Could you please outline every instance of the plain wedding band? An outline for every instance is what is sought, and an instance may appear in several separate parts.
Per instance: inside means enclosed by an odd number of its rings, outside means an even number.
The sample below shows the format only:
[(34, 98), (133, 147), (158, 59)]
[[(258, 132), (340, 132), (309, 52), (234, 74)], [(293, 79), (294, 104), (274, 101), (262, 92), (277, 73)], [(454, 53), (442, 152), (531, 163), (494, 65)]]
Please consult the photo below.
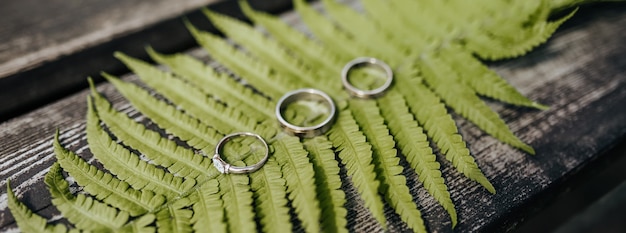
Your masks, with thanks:
[[(336, 113), (336, 107), (331, 97), (322, 91), (310, 88), (305, 88), (292, 91), (287, 93), (278, 101), (275, 112), (278, 120), (281, 126), (287, 133), (301, 137), (310, 138), (323, 134), (332, 126)], [(299, 126), (289, 123), (284, 117), (282, 112), (286, 109), (288, 105), (299, 100), (322, 100), (330, 110), (328, 117), (318, 124), (311, 126)]]
[[(382, 61), (378, 59), (371, 57), (359, 57), (345, 64), (342, 70), (342, 83), (345, 89), (353, 96), (361, 98), (373, 98), (377, 97), (381, 95), (391, 86), (393, 79), (393, 72), (389, 65)], [(356, 87), (351, 84), (348, 78), (348, 75), (351, 69), (361, 64), (378, 66), (383, 69), (386, 75), (386, 79), (385, 83), (381, 86), (375, 89), (371, 90), (363, 90)]]
[[(269, 154), (269, 148), (267, 142), (259, 135), (254, 133), (246, 132), (238, 132), (236, 133), (228, 134), (221, 139), (216, 146), (214, 155), (212, 159), (214, 165), (218, 171), (224, 174), (230, 174), (228, 173), (237, 174), (244, 174), (253, 172), (259, 169), (264, 165), (268, 158)], [(240, 136), (245, 136), (254, 137), (263, 143), (265, 150), (265, 155), (260, 161), (253, 165), (242, 167), (238, 166), (234, 166), (226, 162), (221, 156), (221, 151), (225, 144), (233, 138)]]

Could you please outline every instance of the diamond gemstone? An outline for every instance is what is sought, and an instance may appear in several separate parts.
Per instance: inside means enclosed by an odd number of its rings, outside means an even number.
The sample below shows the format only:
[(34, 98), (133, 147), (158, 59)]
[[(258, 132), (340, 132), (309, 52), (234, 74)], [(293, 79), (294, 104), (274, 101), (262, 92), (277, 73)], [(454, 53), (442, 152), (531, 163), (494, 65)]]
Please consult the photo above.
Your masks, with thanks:
[(213, 163), (217, 170), (222, 173), (225, 173), (225, 168), (221, 161), (215, 158), (213, 158)]

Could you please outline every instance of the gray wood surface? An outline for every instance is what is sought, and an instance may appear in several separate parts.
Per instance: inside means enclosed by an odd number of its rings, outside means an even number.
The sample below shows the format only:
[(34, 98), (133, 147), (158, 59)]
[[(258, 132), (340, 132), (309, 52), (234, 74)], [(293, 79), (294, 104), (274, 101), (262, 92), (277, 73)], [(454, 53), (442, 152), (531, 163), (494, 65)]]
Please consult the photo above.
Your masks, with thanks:
[[(540, 206), (536, 206), (537, 201), (555, 195), (550, 191), (557, 190), (561, 181), (585, 169), (587, 164), (604, 156), (604, 152), (622, 142), (626, 135), (626, 35), (626, 6), (615, 4), (584, 7), (545, 44), (523, 57), (489, 65), (531, 99), (551, 106), (550, 110), (542, 111), (506, 106), (499, 103), (490, 103), (517, 135), (536, 149), (538, 155), (530, 156), (497, 141), (462, 119), (457, 118), (461, 131), (478, 163), (497, 190), (497, 194), (492, 195), (451, 168), (450, 164), (439, 156), (444, 175), (459, 215), (459, 225), (453, 230), (446, 212), (427, 194), (412, 171), (406, 171), (411, 188), (429, 229), (434, 232), (506, 231), (513, 228)], [(56, 129), (61, 129), (61, 144), (80, 154), (88, 154), (84, 131), (87, 90), (79, 92), (19, 117), (0, 124), (0, 214), (0, 231), (10, 231), (16, 228), (6, 207), (6, 180), (11, 178), (11, 185), (22, 202), (48, 219), (57, 217), (58, 213), (51, 205), (42, 177), (54, 160), (50, 142)], [(350, 230), (356, 232), (382, 231), (364, 208), (353, 188), (346, 184)], [(132, 113), (132, 109), (108, 83), (97, 86), (120, 109)], [(394, 233), (408, 230), (391, 208), (386, 207), (389, 229)], [(295, 24), (300, 23), (288, 13), (285, 18)], [(202, 51), (192, 50), (193, 55), (206, 56)], [(130, 74), (126, 79), (136, 79)]]
[[(128, 70), (112, 57), (113, 52), (120, 50), (137, 57), (147, 57), (143, 49), (148, 44), (162, 51), (180, 51), (194, 46), (195, 42), (187, 31), (182, 22), (184, 17), (205, 30), (212, 27), (198, 9), (207, 6), (216, 11), (242, 17), (236, 6), (236, 1), (214, 0), (186, 0), (176, 1), (154, 0), (134, 0), (114, 2), (103, 0), (68, 1), (62, 0), (40, 1), (32, 0), (8, 0), (0, 4), (0, 80), (0, 122), (24, 113), (86, 87), (85, 76), (97, 76), (101, 70), (120, 75)], [(283, 10), (289, 7), (291, 1), (283, 0), (252, 1), (254, 7), (273, 12)]]

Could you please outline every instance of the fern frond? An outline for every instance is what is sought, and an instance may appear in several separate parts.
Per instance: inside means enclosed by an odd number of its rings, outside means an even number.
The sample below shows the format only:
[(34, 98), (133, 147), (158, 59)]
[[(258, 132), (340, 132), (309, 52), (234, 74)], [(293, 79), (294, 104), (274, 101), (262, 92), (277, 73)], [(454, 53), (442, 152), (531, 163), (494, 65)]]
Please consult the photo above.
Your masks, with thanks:
[(134, 189), (142, 189), (154, 191), (155, 193), (162, 194), (167, 197), (174, 197), (182, 194), (193, 187), (196, 183), (194, 179), (188, 179), (184, 180), (180, 177), (176, 177), (169, 173), (152, 165), (147, 162), (142, 160), (127, 149), (113, 141), (107, 133), (99, 124), (99, 119), (89, 97), (88, 99), (87, 128), (87, 140), (94, 155), (108, 170), (116, 175), (119, 179), (128, 182)]
[(571, 13), (553, 22), (545, 22), (545, 21), (535, 24), (531, 27), (523, 28), (515, 33), (521, 38), (525, 38), (521, 41), (515, 42), (505, 42), (493, 43), (494, 40), (490, 39), (484, 39), (487, 37), (473, 37), (470, 43), (464, 45), (483, 59), (496, 60), (519, 57), (525, 54), (539, 45), (547, 41), (550, 36), (566, 21), (574, 15), (578, 9), (574, 9)]
[(369, 48), (361, 46), (360, 44), (350, 43), (350, 46), (344, 46), (344, 43), (348, 43), (352, 41), (351, 36), (346, 32), (341, 30), (335, 25), (303, 0), (294, 0), (294, 5), (296, 10), (311, 32), (330, 49), (335, 50), (340, 60), (347, 62), (358, 56), (367, 56), (371, 54)]
[(492, 98), (511, 104), (521, 106), (531, 107), (544, 110), (549, 107), (542, 105), (530, 100), (517, 91), (515, 88), (508, 83), (495, 72), (491, 70), (468, 53), (455, 46), (455, 48), (445, 49), (439, 50), (441, 58), (463, 72), (458, 72), (463, 82), (473, 88), (477, 94)]
[(339, 168), (338, 163), (335, 159), (335, 154), (332, 150), (332, 143), (326, 138), (321, 136), (310, 139), (304, 141), (305, 148), (308, 152), (315, 169), (316, 186), (318, 199), (320, 200), (320, 206), (322, 210), (322, 225), (321, 230), (324, 232), (347, 232), (347, 219), (346, 221), (347, 211), (344, 206), (346, 201), (345, 194), (341, 188), (342, 182), (339, 175)]
[(194, 201), (193, 208), (194, 215), (191, 221), (193, 224), (193, 229), (198, 232), (202, 231), (215, 232), (227, 232), (227, 225), (225, 221), (224, 204), (219, 193), (219, 184), (215, 178), (205, 183), (197, 189), (194, 195), (189, 196), (198, 198)]
[(334, 67), (334, 69), (321, 75), (323, 76), (327, 75), (331, 77), (341, 72), (343, 62), (339, 62), (337, 56), (329, 52), (326, 48), (302, 33), (296, 30), (275, 16), (261, 12), (254, 11), (245, 0), (240, 0), (240, 5), (243, 11), (255, 24), (260, 25), (270, 33), (272, 37), (278, 41), (292, 52), (297, 49), (299, 57), (312, 67)]
[(138, 216), (154, 210), (165, 202), (165, 198), (161, 195), (155, 194), (154, 192), (145, 190), (135, 190), (127, 183), (118, 179), (110, 174), (100, 170), (96, 167), (88, 163), (72, 152), (60, 145), (58, 130), (53, 141), (54, 151), (58, 162), (63, 169), (68, 172), (83, 189), (92, 195), (97, 199), (122, 210), (129, 212), (131, 216)]
[[(406, 178), (402, 173), (403, 167), (398, 164), (400, 160), (395, 149), (395, 142), (384, 124), (384, 120), (379, 111), (378, 106), (375, 101), (361, 100), (351, 100), (350, 105), (354, 115), (367, 138), (373, 149), (373, 160), (377, 174), (378, 179), (381, 183), (380, 190), (402, 220), (405, 221), (410, 228), (417, 232), (426, 232), (423, 220), (419, 211), (406, 184)], [(423, 181), (426, 187), (432, 187), (430, 180), (431, 176), (424, 176), (424, 174), (419, 174)], [(436, 181), (443, 181), (440, 177)], [(389, 94), (382, 98), (388, 98)]]
[(228, 232), (256, 232), (256, 224), (254, 218), (253, 203), (253, 199), (249, 184), (249, 179), (247, 176), (235, 175), (222, 175), (217, 177), (217, 181), (219, 182), (219, 192), (222, 197), (228, 225)]
[(135, 149), (156, 164), (167, 168), (171, 173), (176, 174), (182, 177), (192, 178), (201, 183), (215, 176), (216, 172), (211, 169), (215, 169), (211, 164), (211, 159), (204, 156), (198, 155), (193, 151), (178, 145), (174, 141), (162, 138), (160, 134), (154, 131), (146, 129), (144, 125), (133, 120), (126, 115), (115, 110), (108, 101), (98, 93), (91, 82), (91, 93), (96, 109), (98, 109), (98, 115), (102, 121), (115, 136), (126, 145)]
[(344, 30), (351, 34), (353, 43), (356, 43), (368, 48), (376, 54), (376, 57), (385, 61), (390, 64), (399, 64), (400, 62), (408, 52), (408, 50), (400, 48), (397, 44), (389, 43), (389, 36), (383, 31), (379, 29), (377, 25), (364, 15), (357, 12), (352, 8), (339, 3), (334, 0), (322, 0), (326, 10), (331, 18)]
[(185, 209), (185, 207), (190, 206), (191, 202), (189, 198), (183, 198), (177, 200), (173, 203), (168, 204), (167, 206), (156, 213), (156, 225), (160, 232), (185, 233), (191, 232), (193, 231), (191, 223), (191, 219), (193, 214), (193, 211), (189, 209)]
[[(24, 232), (45, 233), (61, 233), (68, 232), (68, 230), (66, 226), (62, 224), (48, 224), (46, 219), (34, 213), (26, 206), (18, 200), (10, 186), (10, 182), (11, 181), (7, 180), (7, 187), (8, 207), (12, 214), (14, 219), (20, 230)], [(79, 232), (76, 230), (72, 230), (70, 232)]]
[[(397, 88), (405, 97), (407, 101), (405, 103), (418, 121), (425, 129), (429, 138), (440, 148), (441, 153), (445, 155), (446, 159), (452, 162), (452, 164), (456, 169), (467, 177), (478, 182), (490, 192), (495, 194), (495, 189), (493, 186), (478, 167), (470, 153), (462, 137), (458, 132), (458, 128), (443, 103), (441, 103), (439, 97), (415, 78), (404, 77), (397, 79), (398, 83)], [(421, 138), (417, 135), (409, 138)], [(402, 72), (398, 75), (404, 75)]]
[(374, 164), (372, 164), (372, 151), (371, 146), (367, 143), (364, 135), (359, 131), (359, 127), (353, 118), (352, 113), (348, 110), (344, 110), (339, 113), (338, 118), (333, 128), (329, 130), (328, 135), (334, 146), (339, 153), (338, 155), (342, 163), (346, 166), (348, 173), (366, 205), (376, 220), (386, 229), (386, 221), (383, 210), (383, 205), (382, 200), (378, 194), (380, 183), (376, 178), (376, 174), (374, 170)]
[[(249, 175), (251, 188), (254, 192), (255, 206), (255, 211), (260, 218), (260, 222), (262, 226), (263, 232), (279, 232), (288, 229), (292, 229), (291, 218), (290, 218), (286, 191), (285, 187), (286, 183), (281, 173), (281, 168), (272, 156), (266, 162), (261, 169)], [(256, 156), (250, 156), (249, 159), (256, 161), (261, 159)]]
[(121, 232), (147, 233), (153, 233), (157, 231), (153, 225), (153, 224), (155, 220), (156, 219), (154, 214), (147, 214), (143, 215), (137, 219), (133, 220), (122, 228)]
[[(398, 143), (402, 152), (411, 166), (417, 174), (419, 179), (423, 184), (425, 188), (441, 205), (450, 215), (452, 226), (455, 226), (457, 222), (457, 214), (449, 192), (444, 180), (440, 171), (440, 165), (430, 147), (427, 139), (422, 130), (407, 113), (409, 110), (404, 100), (394, 93), (387, 93), (380, 101), (381, 110), (386, 118), (389, 127)], [(419, 230), (423, 224), (417, 221), (415, 227), (411, 227), (415, 230)], [(408, 213), (415, 216), (419, 213)]]
[(434, 90), (446, 103), (458, 113), (475, 124), (483, 130), (501, 141), (534, 155), (534, 149), (523, 142), (513, 134), (501, 118), (481, 100), (477, 97), (475, 93), (469, 88), (456, 82), (457, 75), (448, 65), (444, 63), (434, 55), (424, 55), (418, 62), (420, 69), (423, 73), (425, 79)]
[(82, 229), (94, 231), (114, 231), (121, 228), (129, 219), (129, 212), (121, 211), (94, 200), (90, 197), (82, 194), (75, 196), (70, 193), (69, 184), (64, 179), (60, 165), (56, 162), (50, 169), (45, 178), (45, 182), (50, 192), (52, 198), (52, 202), (67, 219), (77, 227)]
[[(459, 36), (451, 32), (451, 27), (448, 23), (444, 22), (443, 23), (437, 22), (439, 17), (437, 12), (430, 9), (425, 5), (434, 1), (424, 1), (402, 0), (397, 0), (395, 1), (385, 1), (389, 6), (394, 14), (400, 17), (401, 21), (404, 22), (405, 30), (409, 30), (413, 36), (411, 37), (419, 37), (429, 41), (450, 41)], [(384, 22), (384, 20), (379, 20), (380, 22)]]
[(307, 156), (307, 152), (304, 149), (298, 138), (290, 136), (282, 136), (272, 143), (274, 150), (273, 156), (275, 156), (276, 160), (282, 168), (282, 173), (287, 185), (288, 198), (290, 199), (300, 220), (301, 220), (306, 232), (320, 232), (320, 227), (321, 211), (319, 201), (316, 197), (316, 191), (313, 167)]
[[(187, 142), (188, 145), (197, 148), (214, 148), (215, 144), (224, 136), (221, 134), (214, 129), (194, 118), (178, 110), (175, 106), (167, 104), (166, 102), (159, 100), (147, 91), (134, 84), (123, 81), (109, 74), (103, 73), (103, 77), (113, 84), (120, 93), (140, 112), (150, 118), (151, 121), (155, 123), (168, 132)], [(215, 170), (215, 174), (210, 176), (213, 177), (220, 173)]]
[[(125, 64), (141, 78), (141, 80), (171, 101), (191, 115), (222, 133), (226, 134), (239, 131), (254, 131), (258, 123), (251, 119), (237, 108), (228, 108), (214, 99), (205, 95), (192, 85), (186, 83), (182, 80), (174, 78), (171, 74), (160, 70), (143, 61), (130, 57), (118, 52), (114, 55)], [(269, 138), (274, 135), (262, 135)]]
[(200, 31), (188, 22), (186, 22), (187, 27), (198, 43), (217, 61), (242, 78), (263, 93), (273, 99), (277, 100), (285, 93), (291, 90), (297, 89), (298, 83), (281, 76), (273, 74), (270, 67), (260, 63), (228, 43), (223, 39), (209, 33)]
[(304, 64), (297, 58), (288, 53), (288, 51), (276, 41), (266, 37), (261, 32), (242, 22), (227, 16), (211, 12), (205, 9), (204, 12), (214, 25), (231, 39), (244, 47), (249, 52), (258, 58), (262, 58), (264, 63), (279, 73), (291, 80), (298, 80), (298, 88), (315, 86), (317, 88), (328, 93), (334, 93), (341, 89), (340, 83), (333, 77), (321, 75)]
[[(225, 73), (218, 73), (212, 68), (198, 60), (188, 55), (184, 54), (165, 55), (158, 53), (150, 47), (147, 50), (148, 54), (156, 61), (169, 67), (172, 72), (189, 81), (206, 93), (211, 95), (230, 106), (236, 106), (244, 112), (252, 112), (261, 114), (267, 118), (274, 117), (273, 104), (266, 98), (256, 93), (250, 88), (245, 86), (229, 76)], [(257, 120), (259, 119), (265, 119), (260, 116)], [(255, 114), (249, 117), (256, 117)]]

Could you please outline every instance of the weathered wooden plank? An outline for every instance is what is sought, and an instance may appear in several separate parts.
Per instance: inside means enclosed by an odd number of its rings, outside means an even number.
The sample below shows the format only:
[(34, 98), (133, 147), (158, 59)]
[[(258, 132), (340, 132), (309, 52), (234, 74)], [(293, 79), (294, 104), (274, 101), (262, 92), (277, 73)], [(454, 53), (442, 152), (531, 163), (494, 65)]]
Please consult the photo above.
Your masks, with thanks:
[[(195, 46), (194, 41), (182, 23), (184, 17), (205, 30), (212, 28), (197, 8), (209, 5), (211, 9), (241, 18), (242, 14), (238, 10), (236, 1), (202, 0), (167, 1), (135, 0), (114, 3), (102, 0), (76, 1), (65, 1), (61, 0), (45, 1), (26, 0), (24, 1), (8, 1), (0, 7), (0, 50), (0, 122), (11, 118), (86, 87), (85, 76), (96, 76), (103, 70), (110, 73), (121, 74), (128, 71), (111, 56), (115, 51), (123, 51), (134, 56), (145, 58), (144, 46), (150, 45), (162, 51), (180, 51)], [(250, 3), (255, 7), (272, 12), (285, 10), (291, 5), (289, 0), (273, 0)]]
[[(480, 166), (499, 192), (492, 195), (451, 168), (450, 164), (440, 157), (444, 175), (459, 213), (459, 223), (455, 231), (461, 232), (476, 231), (507, 231), (531, 213), (529, 203), (536, 203), (537, 199), (547, 198), (552, 190), (557, 190), (561, 180), (570, 177), (586, 167), (588, 163), (603, 156), (603, 152), (622, 142), (626, 135), (626, 62), (626, 35), (622, 31), (626, 26), (626, 9), (623, 5), (599, 6), (586, 6), (545, 45), (521, 58), (492, 64), (494, 69), (532, 99), (551, 106), (550, 110), (542, 111), (504, 106), (498, 103), (491, 103), (517, 135), (537, 149), (537, 156), (531, 156), (511, 148), (486, 135), (469, 123), (459, 119), (460, 128)], [(0, 150), (0, 187), (5, 187), (7, 178), (12, 179), (12, 185), (19, 197), (30, 207), (49, 217), (53, 216), (55, 212), (51, 207), (41, 178), (53, 160), (50, 141), (56, 128), (62, 131), (62, 143), (74, 151), (87, 155), (84, 134), (84, 127), (87, 91), (83, 91), (22, 116), (0, 124), (0, 136), (3, 140)], [(408, 181), (417, 200), (430, 230), (436, 232), (453, 232), (445, 211), (427, 194), (412, 171), (407, 170)], [(350, 230), (357, 232), (381, 231), (371, 216), (367, 213), (351, 185), (346, 185), (348, 200), (347, 204)], [(6, 209), (6, 191), (2, 188), (0, 192), (0, 232), (14, 229), (12, 218)], [(114, 102), (118, 108), (132, 110), (108, 83), (97, 87)], [(407, 231), (406, 227), (390, 208), (386, 208), (390, 231), (394, 232)], [(293, 15), (285, 15), (286, 20), (298, 24)], [(193, 55), (202, 54), (202, 51), (193, 50)]]

